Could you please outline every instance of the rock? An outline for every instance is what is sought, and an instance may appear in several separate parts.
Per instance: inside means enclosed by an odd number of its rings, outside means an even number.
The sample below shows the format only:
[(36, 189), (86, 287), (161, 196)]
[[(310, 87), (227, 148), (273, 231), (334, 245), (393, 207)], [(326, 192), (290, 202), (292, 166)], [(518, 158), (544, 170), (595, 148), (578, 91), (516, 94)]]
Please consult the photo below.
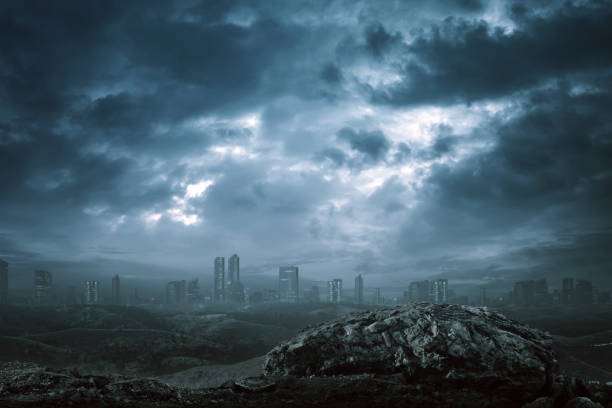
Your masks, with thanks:
[(523, 408), (553, 408), (553, 402), (554, 404), (553, 398), (549, 397), (541, 397), (528, 404), (523, 405)]
[(292, 339), (281, 344), (268, 353), (264, 367), (265, 375), (292, 375), (299, 376), (371, 373), (389, 374), (401, 372), (409, 382), (417, 382), (425, 384), (462, 384), (512, 393), (519, 391), (524, 394), (525, 402), (536, 396), (551, 380), (556, 365), (550, 336), (484, 308), (455, 305), (438, 305), (427, 303), (417, 303), (408, 305), (356, 313), (304, 330)]
[(593, 402), (589, 398), (583, 397), (578, 397), (569, 401), (565, 406), (565, 408), (604, 408), (601, 404)]
[(248, 377), (239, 379), (234, 382), (233, 387), (234, 391), (241, 392), (268, 392), (273, 391), (276, 387), (276, 383), (267, 378), (261, 376), (259, 377)]

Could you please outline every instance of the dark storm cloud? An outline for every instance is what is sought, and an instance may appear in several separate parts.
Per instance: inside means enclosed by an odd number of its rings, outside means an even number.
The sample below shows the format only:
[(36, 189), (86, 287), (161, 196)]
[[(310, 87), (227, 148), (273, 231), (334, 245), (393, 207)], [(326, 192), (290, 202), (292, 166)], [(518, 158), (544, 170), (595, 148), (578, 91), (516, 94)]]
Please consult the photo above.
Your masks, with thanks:
[(379, 25), (367, 28), (365, 33), (366, 47), (369, 53), (371, 53), (375, 58), (380, 58), (395, 45), (401, 44), (402, 40), (402, 35), (399, 33), (390, 34), (380, 23)]
[(361, 130), (357, 131), (351, 128), (345, 127), (338, 132), (337, 137), (341, 140), (347, 141), (352, 149), (363, 154), (368, 159), (374, 161), (378, 161), (383, 159), (389, 149), (390, 143), (384, 134), (380, 130), (370, 131)]
[(468, 102), (483, 98), (499, 97), (522, 89), (544, 84), (552, 78), (570, 77), (579, 71), (592, 70), (608, 70), (612, 61), (612, 55), (608, 46), (612, 40), (612, 29), (609, 23), (612, 13), (609, 3), (603, 2), (577, 7), (568, 5), (550, 15), (525, 17), (520, 20), (515, 31), (509, 34), (484, 22), (449, 19), (429, 33), (416, 38), (408, 45), (403, 66), (400, 72), (403, 81), (390, 87), (376, 87), (372, 89), (372, 100), (378, 103), (398, 105)]
[[(566, 259), (527, 240), (521, 231), (534, 229), (556, 237), (559, 229), (571, 230), (567, 254), (578, 262), (581, 247), (599, 251), (609, 237), (603, 233), (589, 239), (593, 227), (610, 225), (610, 124), (610, 8), (603, 2), (580, 6), (545, 4), (520, 8), (501, 3), (497, 23), (489, 4), (473, 0), (386, 3), (333, 1), (273, 2), (188, 1), (5, 2), (0, 5), (0, 161), (3, 198), (0, 204), (0, 251), (12, 261), (55, 258), (58, 262), (76, 256), (121, 259), (125, 266), (141, 257), (175, 267), (201, 269), (202, 258), (232, 250), (260, 260), (263, 270), (271, 270), (271, 264), (298, 259), (311, 266), (339, 258), (386, 273), (404, 273), (399, 264), (388, 265), (392, 256), (420, 258), (410, 262), (418, 271), (447, 270), (454, 263), (482, 273), (492, 261), (459, 263), (457, 255), (495, 240), (500, 253), (550, 268)], [(509, 118), (479, 105), (481, 98), (512, 107)], [(466, 116), (457, 125), (446, 119), (448, 112), (467, 101)], [(475, 120), (481, 123), (471, 134), (456, 134)], [(498, 27), (506, 18), (516, 26), (512, 33)], [(416, 105), (426, 105), (418, 115), (409, 110)], [(593, 271), (609, 262), (603, 257)]]
[[(612, 205), (612, 177), (610, 171), (612, 160), (612, 134), (607, 113), (608, 107), (612, 101), (610, 93), (572, 95), (563, 84), (553, 90), (534, 92), (524, 105), (522, 114), (507, 123), (490, 124), (487, 130), (495, 135), (497, 143), (491, 150), (473, 156), (454, 166), (442, 165), (434, 168), (423, 191), (425, 204), (410, 223), (406, 224), (400, 238), (401, 245), (412, 250), (426, 247), (431, 244), (468, 251), (471, 246), (499, 242), (521, 230), (519, 235), (546, 235), (553, 231), (571, 231), (567, 245), (573, 249), (564, 256), (575, 257), (571, 264), (577, 267), (582, 261), (578, 255), (581, 250), (594, 254), (601, 250), (601, 245), (609, 244), (609, 234), (591, 232), (612, 226), (612, 218), (609, 211)], [(523, 248), (522, 254), (538, 254), (537, 258), (526, 259), (523, 255), (523, 273), (526, 262), (540, 264), (540, 269), (550, 276), (556, 275), (555, 268), (560, 268), (569, 273), (569, 267), (561, 268), (562, 260), (548, 249), (551, 244), (539, 243)], [(593, 275), (601, 276), (608, 258), (583, 266)], [(504, 261), (512, 263), (521, 258), (508, 252)], [(461, 252), (455, 252), (453, 257), (462, 256)]]

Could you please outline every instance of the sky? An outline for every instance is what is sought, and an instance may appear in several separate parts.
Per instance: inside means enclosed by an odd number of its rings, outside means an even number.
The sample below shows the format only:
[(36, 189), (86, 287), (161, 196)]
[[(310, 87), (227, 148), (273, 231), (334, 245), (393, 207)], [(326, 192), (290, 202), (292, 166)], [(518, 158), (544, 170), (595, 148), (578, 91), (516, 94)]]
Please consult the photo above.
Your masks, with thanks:
[(80, 278), (118, 274), (132, 279), (165, 280), (212, 275), (213, 257), (240, 254), (243, 278), (273, 278), (280, 265), (299, 265), (301, 276), (316, 281), (342, 277), (350, 287), (356, 274), (363, 274), (367, 286), (406, 286), (410, 280), (444, 276), (451, 281), (510, 285), (514, 280), (544, 278), (557, 285), (564, 276), (582, 277), (612, 288), (612, 4), (607, 1), (354, 1), (25, 1), (3, 1), (0, 6), (0, 257), (8, 261), (13, 278), (30, 280), (34, 268), (47, 268), (56, 274)]

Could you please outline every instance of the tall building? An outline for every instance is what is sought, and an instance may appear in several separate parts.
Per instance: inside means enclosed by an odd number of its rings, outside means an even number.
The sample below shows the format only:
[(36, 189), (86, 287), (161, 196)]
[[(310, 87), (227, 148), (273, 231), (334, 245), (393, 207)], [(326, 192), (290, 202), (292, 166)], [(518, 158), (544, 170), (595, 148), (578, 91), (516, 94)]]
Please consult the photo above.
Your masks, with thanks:
[(535, 280), (534, 287), (534, 301), (536, 305), (542, 305), (550, 303), (550, 295), (548, 291), (548, 287), (546, 279)]
[(214, 302), (223, 302), (225, 299), (225, 257), (216, 257), (214, 261), (214, 276), (213, 299)]
[(448, 283), (447, 279), (438, 279), (433, 281), (431, 287), (431, 298), (433, 303), (440, 304), (447, 303), (448, 299)]
[(561, 300), (563, 304), (573, 304), (574, 302), (574, 282), (573, 278), (564, 278), (562, 282), (562, 285)]
[(363, 304), (364, 286), (363, 278), (361, 274), (359, 274), (355, 279), (355, 303), (359, 304)]
[(89, 305), (94, 305), (98, 304), (99, 300), (99, 282), (94, 280), (86, 281), (85, 290), (85, 303)]
[(299, 297), (299, 268), (295, 266), (285, 266), (279, 268), (279, 295), (280, 301), (287, 302), (297, 302)]
[(0, 259), (0, 305), (8, 303), (8, 263)]
[(376, 305), (382, 305), (384, 304), (384, 300), (382, 296), (381, 289), (382, 288), (375, 288), (375, 299), (374, 301)]
[(593, 288), (591, 282), (584, 280), (578, 280), (575, 287), (574, 292), (574, 299), (576, 304), (593, 304)]
[(186, 295), (187, 303), (192, 304), (198, 302), (201, 298), (198, 278), (196, 278), (190, 281), (189, 280), (186, 291)]
[(522, 281), (516, 282), (514, 286), (513, 293), (514, 303), (518, 305), (525, 306), (530, 306), (535, 304), (536, 285), (534, 280), (527, 281)]
[(428, 302), (432, 301), (432, 286), (428, 280), (413, 282), (410, 283), (408, 291), (408, 300), (411, 302)]
[(240, 280), (240, 259), (236, 253), (228, 258), (228, 267), (227, 296), (232, 303), (236, 303), (240, 304), (244, 303), (245, 299), (244, 287)]
[(120, 280), (119, 275), (115, 275), (112, 279), (112, 300), (113, 304), (117, 305), (121, 305), (120, 284)]
[(328, 301), (331, 303), (340, 303), (342, 300), (342, 279), (334, 279), (329, 281), (328, 282)]
[(186, 283), (185, 279), (180, 281), (172, 281), (167, 283), (166, 288), (166, 303), (170, 305), (181, 305), (185, 304), (187, 289)]
[(52, 298), (52, 274), (45, 270), (35, 270), (34, 273), (34, 300), (36, 304), (47, 304), (51, 302)]
[(603, 291), (598, 294), (598, 303), (601, 304), (608, 304), (612, 303), (612, 299), (610, 291)]
[(240, 259), (236, 253), (228, 258), (228, 275), (227, 284), (230, 285), (236, 281), (240, 281)]

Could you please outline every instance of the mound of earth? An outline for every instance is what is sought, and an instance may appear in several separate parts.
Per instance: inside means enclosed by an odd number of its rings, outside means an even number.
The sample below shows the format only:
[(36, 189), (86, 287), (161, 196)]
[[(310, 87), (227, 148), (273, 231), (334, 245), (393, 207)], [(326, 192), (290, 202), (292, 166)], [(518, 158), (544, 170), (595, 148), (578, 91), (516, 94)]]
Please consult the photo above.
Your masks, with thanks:
[(515, 397), (520, 390), (521, 400), (527, 401), (550, 385), (553, 374), (557, 369), (550, 336), (540, 331), (526, 326), (483, 308), (455, 305), (438, 305), (427, 303), (417, 303), (408, 305), (350, 314), (344, 317), (306, 329), (290, 340), (280, 344), (268, 353), (264, 368), (266, 375), (316, 376), (358, 374), (403, 374), (408, 382), (446, 385), (453, 383), (493, 390), (499, 394)]

